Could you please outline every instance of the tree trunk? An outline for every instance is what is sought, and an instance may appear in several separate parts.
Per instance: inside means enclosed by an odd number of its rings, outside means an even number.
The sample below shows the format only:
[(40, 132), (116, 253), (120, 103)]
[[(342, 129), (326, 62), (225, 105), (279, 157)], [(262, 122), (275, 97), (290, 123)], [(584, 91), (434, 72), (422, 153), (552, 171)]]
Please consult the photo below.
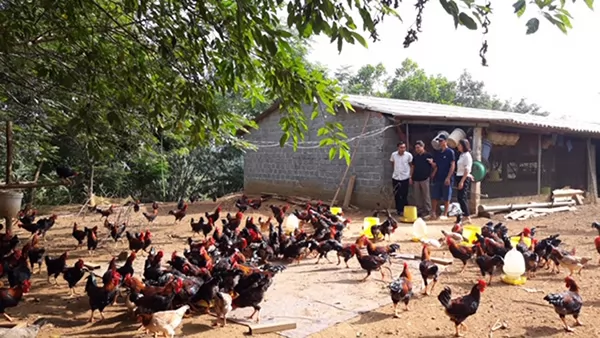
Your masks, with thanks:
[(91, 205), (91, 200), (93, 196), (94, 192), (94, 166), (93, 163), (90, 167), (90, 176), (89, 191), (89, 195), (90, 203)]
[(11, 178), (12, 174), (13, 154), (13, 137), (12, 122), (8, 121), (6, 123), (6, 157), (7, 155), (6, 162), (6, 174), (5, 183), (9, 185)]
[[(41, 173), (42, 168), (44, 163), (43, 159), (39, 164), (35, 173), (33, 182), (36, 183), (37, 183), (38, 180)], [(32, 205), (34, 204), (35, 198), (36, 188), (32, 188), (31, 191), (31, 195), (30, 202), (28, 202)]]

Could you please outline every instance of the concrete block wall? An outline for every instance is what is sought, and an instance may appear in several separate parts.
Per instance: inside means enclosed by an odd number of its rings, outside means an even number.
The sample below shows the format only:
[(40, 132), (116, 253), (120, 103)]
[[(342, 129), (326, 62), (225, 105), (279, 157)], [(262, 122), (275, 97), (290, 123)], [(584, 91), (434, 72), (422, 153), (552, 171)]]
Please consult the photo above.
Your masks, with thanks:
[[(255, 194), (268, 192), (291, 196), (308, 196), (330, 202), (334, 195), (346, 168), (346, 161), (335, 158), (331, 162), (328, 157), (329, 148), (305, 149), (300, 148), (294, 153), (292, 146), (278, 147), (280, 146), (260, 147), (257, 151), (249, 150), (244, 157), (244, 187), (247, 194)], [(350, 168), (337, 198), (338, 204), (342, 205), (348, 180), (354, 174), (356, 178), (351, 204), (363, 207), (374, 208), (377, 202), (388, 204), (388, 197), (383, 194), (383, 187), (388, 185), (392, 173), (386, 174), (390, 169), (389, 158), (395, 147), (395, 142), (391, 149), (383, 142), (391, 129), (371, 137), (361, 138)], [(317, 119), (310, 121), (310, 109), (306, 108), (309, 130), (304, 141), (318, 141), (317, 131), (327, 121), (336, 121), (342, 123), (349, 138), (357, 136), (361, 133), (367, 113), (341, 111), (335, 116), (321, 114)], [(281, 116), (277, 110), (260, 121), (258, 130), (254, 130), (244, 137), (251, 142), (256, 141), (278, 143), (282, 133), (279, 121)], [(381, 114), (371, 113), (365, 132), (380, 130), (390, 123)], [(357, 140), (350, 142), (351, 153), (357, 145)]]

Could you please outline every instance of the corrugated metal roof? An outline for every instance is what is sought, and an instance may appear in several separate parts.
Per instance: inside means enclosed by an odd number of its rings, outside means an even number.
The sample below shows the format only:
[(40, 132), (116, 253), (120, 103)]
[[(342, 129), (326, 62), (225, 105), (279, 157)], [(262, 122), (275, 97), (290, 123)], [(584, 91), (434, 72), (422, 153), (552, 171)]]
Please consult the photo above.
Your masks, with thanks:
[(365, 96), (347, 95), (350, 103), (356, 108), (413, 119), (438, 120), (478, 122), (492, 123), (527, 128), (546, 129), (566, 132), (579, 133), (600, 134), (600, 124), (576, 120), (571, 118), (567, 119), (560, 119), (549, 116), (540, 116), (482, 109), (446, 105), (422, 102)]

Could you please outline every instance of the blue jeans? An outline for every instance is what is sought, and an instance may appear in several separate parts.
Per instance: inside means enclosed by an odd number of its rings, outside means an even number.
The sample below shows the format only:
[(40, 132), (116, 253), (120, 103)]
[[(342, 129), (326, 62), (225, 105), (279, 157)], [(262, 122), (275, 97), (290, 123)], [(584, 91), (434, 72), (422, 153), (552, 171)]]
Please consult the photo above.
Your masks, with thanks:
[(447, 201), (451, 201), (452, 193), (452, 189), (453, 179), (451, 179), (450, 185), (446, 186), (444, 182), (445, 181), (435, 181), (432, 183), (431, 190), (431, 199), (434, 200), (442, 201), (446, 202)]

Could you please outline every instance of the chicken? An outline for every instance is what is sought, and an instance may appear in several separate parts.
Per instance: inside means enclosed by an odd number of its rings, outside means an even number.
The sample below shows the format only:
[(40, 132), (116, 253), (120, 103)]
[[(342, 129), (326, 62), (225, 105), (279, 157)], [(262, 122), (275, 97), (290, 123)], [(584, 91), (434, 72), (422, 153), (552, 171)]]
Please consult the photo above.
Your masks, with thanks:
[(121, 225), (117, 225), (115, 224), (111, 225), (110, 230), (109, 228), (110, 233), (110, 237), (115, 241), (115, 247), (119, 239), (121, 239), (123, 235), (127, 228), (127, 225), (124, 221)]
[(184, 203), (183, 208), (182, 208), (179, 210), (171, 210), (167, 213), (170, 215), (172, 215), (175, 217), (175, 221), (173, 222), (178, 222), (182, 220), (186, 215), (188, 204), (186, 203)]
[(210, 214), (207, 212), (205, 212), (205, 216), (207, 220), (208, 221), (212, 221), (213, 224), (217, 222), (218, 221), (220, 217), (220, 213), (222, 209), (219, 205), (212, 214)]
[(232, 304), (233, 309), (239, 308), (252, 307), (254, 310), (252, 314), (246, 319), (252, 319), (256, 313), (256, 322), (260, 322), (260, 314), (261, 308), (260, 303), (264, 300), (264, 295), (272, 283), (272, 279), (275, 273), (268, 271), (257, 271), (259, 272), (254, 272), (247, 276), (239, 280), (238, 284), (234, 287), (234, 291), (237, 296), (233, 297)]
[(462, 274), (466, 268), (466, 265), (473, 255), (473, 250), (469, 247), (458, 245), (456, 243), (452, 238), (448, 237), (446, 239), (446, 243), (449, 248), (450, 252), (454, 258), (459, 259), (463, 264), (461, 272)]
[(179, 277), (171, 283), (167, 283), (162, 293), (156, 293), (146, 296), (132, 291), (130, 298), (132, 298), (137, 308), (137, 313), (153, 313), (172, 309), (174, 297), (182, 291), (183, 283)]
[(560, 266), (565, 266), (570, 272), (569, 276), (572, 276), (574, 271), (577, 270), (578, 275), (581, 275), (581, 271), (586, 263), (591, 259), (587, 257), (583, 257), (575, 256), (574, 253), (570, 254), (554, 248), (552, 251), (552, 257), (556, 259), (559, 263), (559, 266), (557, 266), (557, 273), (560, 273)]
[[(600, 223), (596, 222), (592, 222), (592, 227), (596, 229), (598, 232), (599, 234), (596, 238), (595, 236), (594, 243), (595, 247), (598, 253), (600, 254)], [(599, 262), (600, 264), (600, 260), (599, 258)]]
[(114, 212), (114, 205), (110, 205), (107, 209), (99, 209), (96, 207), (95, 209), (96, 213), (101, 214), (101, 219), (104, 218), (108, 219), (107, 218)]
[(129, 243), (129, 250), (137, 252), (143, 249), (145, 245), (144, 236), (145, 235), (142, 231), (139, 235), (139, 237), (137, 237), (133, 235), (128, 231), (125, 232), (127, 239)]
[[(431, 261), (430, 256), (430, 250), (425, 244), (422, 249), (421, 261), (419, 265), (419, 270), (421, 274), (424, 283), (423, 294), (428, 296), (432, 292), (436, 284), (439, 277), (440, 269), (436, 264)], [(428, 279), (434, 279), (430, 290), (428, 290)]]
[(446, 232), (445, 230), (441, 230), (441, 232), (444, 236), (444, 238), (448, 238), (448, 237), (452, 238), (455, 242), (459, 242), (460, 243), (464, 241), (464, 240), (463, 236), (459, 233), (455, 232)]
[(10, 288), (0, 288), (0, 312), (8, 321), (12, 322), (14, 320), (4, 311), (8, 308), (17, 306), (24, 294), (28, 293), (30, 289), (31, 285), (30, 280), (24, 280), (21, 284), (14, 286)]
[(58, 217), (56, 214), (52, 214), (50, 217), (41, 219), (36, 223), (37, 225), (38, 231), (40, 235), (44, 238), (48, 230), (49, 230), (54, 226), (55, 222)]
[(86, 232), (83, 230), (78, 229), (78, 226), (76, 222), (73, 225), (72, 234), (73, 238), (74, 238), (77, 240), (78, 244), (76, 248), (77, 249), (84, 244), (83, 243), (83, 242), (86, 237)]
[(94, 316), (95, 311), (99, 310), (102, 319), (104, 319), (103, 310), (109, 305), (113, 303), (117, 295), (118, 290), (117, 286), (121, 278), (119, 274), (113, 271), (110, 280), (106, 281), (103, 286), (98, 286), (94, 274), (89, 274), (86, 285), (85, 290), (88, 296), (91, 313), (90, 317), (88, 321), (93, 323), (95, 321)]
[(345, 244), (340, 251), (337, 252), (337, 255), (338, 261), (337, 265), (341, 264), (341, 257), (344, 257), (344, 261), (347, 269), (348, 267), (349, 269), (348, 262), (349, 260), (356, 255), (356, 250), (359, 250), (358, 249), (355, 244)]
[(579, 294), (579, 288), (575, 281), (572, 277), (568, 276), (565, 279), (566, 286), (569, 290), (561, 293), (547, 294), (544, 298), (547, 302), (554, 306), (555, 311), (559, 316), (564, 326), (565, 331), (570, 332), (575, 331), (566, 322), (565, 316), (572, 315), (576, 321), (577, 326), (583, 325), (578, 318), (584, 302)]
[[(133, 263), (136, 257), (136, 255), (135, 251), (132, 251), (126, 260), (125, 264), (119, 268), (118, 267), (117, 271), (122, 277), (123, 278), (127, 275), (134, 275), (134, 272)], [(119, 281), (122, 282), (122, 281), (123, 280)]]
[(140, 317), (142, 324), (147, 331), (153, 333), (156, 337), (158, 333), (163, 333), (167, 337), (173, 338), (175, 335), (175, 330), (181, 323), (185, 314), (190, 308), (187, 304), (176, 310), (158, 312), (151, 314), (141, 314)]
[(212, 227), (211, 226), (207, 226), (208, 224), (209, 223), (205, 223), (205, 219), (201, 216), (197, 223), (194, 218), (191, 219), (190, 224), (194, 236), (199, 233), (202, 232), (205, 237), (212, 231)]
[(134, 204), (133, 205), (133, 211), (136, 213), (140, 211), (140, 200), (136, 200)]
[(80, 174), (67, 166), (58, 166), (56, 169), (56, 173), (59, 178), (70, 183), (70, 179), (79, 175), (77, 174)]
[(68, 252), (64, 252), (62, 255), (57, 258), (51, 258), (48, 256), (44, 257), (48, 275), (47, 280), (50, 285), (50, 277), (53, 276), (54, 278), (54, 285), (58, 285), (57, 278), (66, 268), (66, 260), (68, 256)]
[(452, 293), (450, 287), (445, 287), (443, 291), (438, 295), (438, 299), (444, 308), (446, 314), (455, 325), (455, 336), (458, 337), (462, 336), (458, 327), (462, 326), (466, 331), (467, 327), (464, 322), (468, 317), (476, 313), (479, 306), (481, 294), (485, 289), (486, 285), (485, 280), (479, 280), (478, 283), (473, 286), (470, 293), (464, 296), (452, 299)]
[[(386, 255), (389, 259), (389, 254), (396, 252), (400, 250), (400, 245), (395, 243), (390, 244), (385, 246), (376, 246), (368, 239), (366, 235), (363, 235), (356, 240), (357, 248), (362, 248), (366, 245), (369, 255)], [(389, 262), (391, 263), (391, 259)]]
[(97, 234), (98, 228), (99, 227), (95, 226), (93, 228), (89, 229), (90, 228), (85, 228), (85, 229), (87, 233), (87, 247), (89, 255), (92, 255), (93, 253), (96, 249), (98, 245), (98, 241)]
[(382, 269), (387, 269), (390, 274), (390, 278), (392, 273), (390, 268), (386, 266), (382, 266), (388, 261), (389, 258), (387, 254), (377, 255), (363, 255), (360, 250), (356, 250), (356, 256), (359, 263), (362, 269), (367, 271), (367, 275), (361, 282), (365, 282), (370, 275), (371, 275), (372, 271), (380, 271), (383, 280), (385, 280), (385, 276)]
[[(319, 264), (320, 260), (324, 257), (329, 263), (333, 263), (328, 259), (327, 254), (331, 251), (341, 252), (344, 248), (341, 243), (334, 239), (330, 239), (316, 244), (316, 249), (319, 254), (318, 258), (315, 264)], [(339, 256), (338, 258), (338, 265), (339, 263)]]
[(39, 246), (39, 237), (36, 233), (32, 238), (29, 244), (28, 250), (25, 250), (32, 270), (33, 270), (36, 263), (38, 266), (38, 272), (41, 273), (41, 268), (45, 252), (45, 248)]
[(77, 294), (74, 289), (77, 283), (82, 279), (84, 275), (87, 270), (84, 270), (84, 260), (80, 259), (71, 267), (66, 268), (63, 273), (63, 277), (68, 284), (70, 291), (70, 295), (71, 297)]
[(409, 311), (409, 301), (413, 294), (412, 291), (412, 275), (410, 271), (406, 262), (403, 262), (403, 270), (399, 278), (391, 282), (389, 286), (390, 291), (394, 309), (394, 317), (398, 318), (397, 306), (400, 301), (404, 302), (405, 306), (405, 310)]
[(476, 258), (476, 264), (478, 265), (482, 275), (484, 277), (489, 274), (489, 279), (487, 283), (490, 286), (492, 279), (495, 268), (503, 265), (504, 261), (502, 257), (498, 255), (492, 256), (485, 255), (481, 255)]
[(158, 209), (153, 209), (153, 211), (152, 213), (148, 213), (144, 212), (142, 213), (145, 218), (146, 218), (149, 223), (151, 223), (155, 220), (158, 215)]
[(222, 292), (217, 292), (214, 301), (213, 310), (217, 318), (213, 325), (214, 326), (219, 325), (219, 320), (223, 320), (221, 326), (224, 327), (226, 323), (227, 314), (232, 311), (233, 307), (232, 306), (232, 298), (229, 294)]

